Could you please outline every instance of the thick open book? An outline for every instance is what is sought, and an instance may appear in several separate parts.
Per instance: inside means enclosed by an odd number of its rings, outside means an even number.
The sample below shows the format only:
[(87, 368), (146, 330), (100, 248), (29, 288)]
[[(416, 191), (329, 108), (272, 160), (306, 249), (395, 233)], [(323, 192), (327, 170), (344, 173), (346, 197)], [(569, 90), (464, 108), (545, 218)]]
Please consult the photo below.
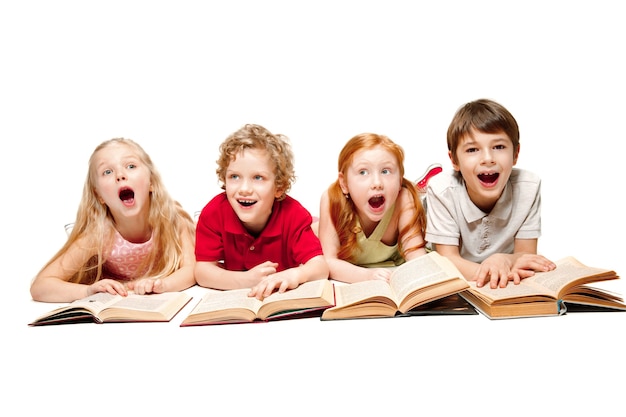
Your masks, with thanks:
[(487, 286), (479, 288), (472, 282), (469, 289), (460, 294), (486, 316), (493, 319), (540, 316), (555, 316), (565, 314), (570, 306), (572, 310), (582, 311), (599, 310), (597, 311), (626, 310), (626, 306), (620, 296), (612, 292), (586, 285), (590, 283), (618, 279), (619, 277), (614, 271), (600, 268), (588, 267), (572, 257), (567, 257), (556, 262), (557, 268), (549, 272), (538, 272), (534, 276), (522, 280), (520, 284), (516, 285), (511, 282), (504, 288), (491, 289)]
[(208, 289), (206, 293), (185, 319), (181, 323), (180, 327), (191, 326), (261, 322), (265, 322), (273, 320), (312, 317), (319, 317), (322, 311), (334, 305), (334, 285), (327, 279), (306, 282), (291, 290), (281, 293), (276, 292), (261, 301), (253, 297), (248, 297), (249, 289), (229, 290), (218, 290)]
[(431, 252), (394, 268), (389, 283), (379, 280), (373, 280), (343, 285), (336, 285), (335, 290), (336, 306), (323, 311), (321, 319), (325, 320), (385, 317), (393, 317), (403, 315), (411, 315), (412, 310), (417, 315), (429, 314), (428, 304), (449, 297), (447, 304), (442, 302), (437, 311), (442, 315), (446, 309), (452, 314), (457, 313), (473, 314), (476, 312), (460, 298), (452, 296), (469, 287), (468, 283), (452, 262), (435, 252)]
[(191, 295), (183, 292), (173, 292), (158, 294), (137, 295), (131, 292), (126, 297), (104, 293), (98, 293), (57, 308), (39, 317), (28, 325), (32, 326), (84, 322), (94, 322), (98, 323), (113, 322), (168, 322), (192, 299)]

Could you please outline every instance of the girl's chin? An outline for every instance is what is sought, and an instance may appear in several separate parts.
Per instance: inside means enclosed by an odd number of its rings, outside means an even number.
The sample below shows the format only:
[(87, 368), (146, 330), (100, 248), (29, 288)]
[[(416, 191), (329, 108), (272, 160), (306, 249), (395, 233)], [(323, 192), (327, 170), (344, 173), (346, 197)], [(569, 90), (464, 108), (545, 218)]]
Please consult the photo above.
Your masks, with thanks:
[(382, 216), (384, 215), (385, 211), (385, 205), (375, 208), (368, 206), (365, 215), (372, 221), (379, 221)]

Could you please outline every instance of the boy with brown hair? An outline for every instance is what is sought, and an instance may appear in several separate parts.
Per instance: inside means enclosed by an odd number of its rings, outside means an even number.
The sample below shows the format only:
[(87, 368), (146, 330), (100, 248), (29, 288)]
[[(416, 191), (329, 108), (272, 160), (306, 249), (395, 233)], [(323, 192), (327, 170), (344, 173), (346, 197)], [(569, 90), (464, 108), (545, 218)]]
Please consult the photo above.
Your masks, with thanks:
[(451, 260), (468, 280), (474, 280), (479, 288), (488, 282), (491, 288), (504, 287), (512, 280), (516, 285), (524, 278), (534, 275), (534, 271), (549, 271), (556, 267), (554, 263), (537, 253), (538, 239), (541, 233), (541, 210), (540, 177), (528, 171), (514, 168), (518, 159), (520, 148), (518, 124), (509, 111), (501, 105), (489, 99), (480, 99), (466, 104), (457, 111), (448, 129), (447, 135), (448, 155), (452, 163), (453, 171), (443, 172), (430, 180), (427, 189), (427, 219), (426, 240), (432, 244), (434, 249)]

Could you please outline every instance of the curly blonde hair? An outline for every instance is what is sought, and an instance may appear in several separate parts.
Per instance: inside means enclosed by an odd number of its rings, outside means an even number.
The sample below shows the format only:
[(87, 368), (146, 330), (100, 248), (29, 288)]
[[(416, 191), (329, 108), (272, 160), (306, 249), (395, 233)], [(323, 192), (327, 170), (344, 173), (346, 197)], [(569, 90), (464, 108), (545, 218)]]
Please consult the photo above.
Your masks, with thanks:
[(283, 200), (295, 181), (294, 156), (288, 136), (280, 134), (273, 134), (268, 130), (262, 126), (254, 124), (247, 124), (227, 137), (220, 146), (220, 156), (217, 161), (218, 167), (216, 171), (222, 189), (225, 189), (225, 178), (227, 169), (229, 165), (236, 157), (241, 152), (246, 149), (259, 149), (267, 151), (271, 159), (275, 164), (274, 171), (276, 188), (283, 193), (277, 200)]

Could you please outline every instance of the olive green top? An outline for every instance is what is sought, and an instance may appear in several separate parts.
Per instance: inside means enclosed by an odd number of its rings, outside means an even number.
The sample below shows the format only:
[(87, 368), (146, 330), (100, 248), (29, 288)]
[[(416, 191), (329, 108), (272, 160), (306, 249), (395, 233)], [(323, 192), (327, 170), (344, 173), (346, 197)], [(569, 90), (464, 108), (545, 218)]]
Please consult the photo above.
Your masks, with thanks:
[(391, 246), (384, 244), (381, 240), (386, 230), (393, 215), (396, 203), (387, 211), (374, 230), (369, 237), (366, 237), (361, 227), (359, 220), (357, 216), (357, 243), (360, 250), (352, 258), (351, 263), (365, 267), (381, 267), (399, 265), (405, 261), (400, 254), (398, 248), (398, 244)]

